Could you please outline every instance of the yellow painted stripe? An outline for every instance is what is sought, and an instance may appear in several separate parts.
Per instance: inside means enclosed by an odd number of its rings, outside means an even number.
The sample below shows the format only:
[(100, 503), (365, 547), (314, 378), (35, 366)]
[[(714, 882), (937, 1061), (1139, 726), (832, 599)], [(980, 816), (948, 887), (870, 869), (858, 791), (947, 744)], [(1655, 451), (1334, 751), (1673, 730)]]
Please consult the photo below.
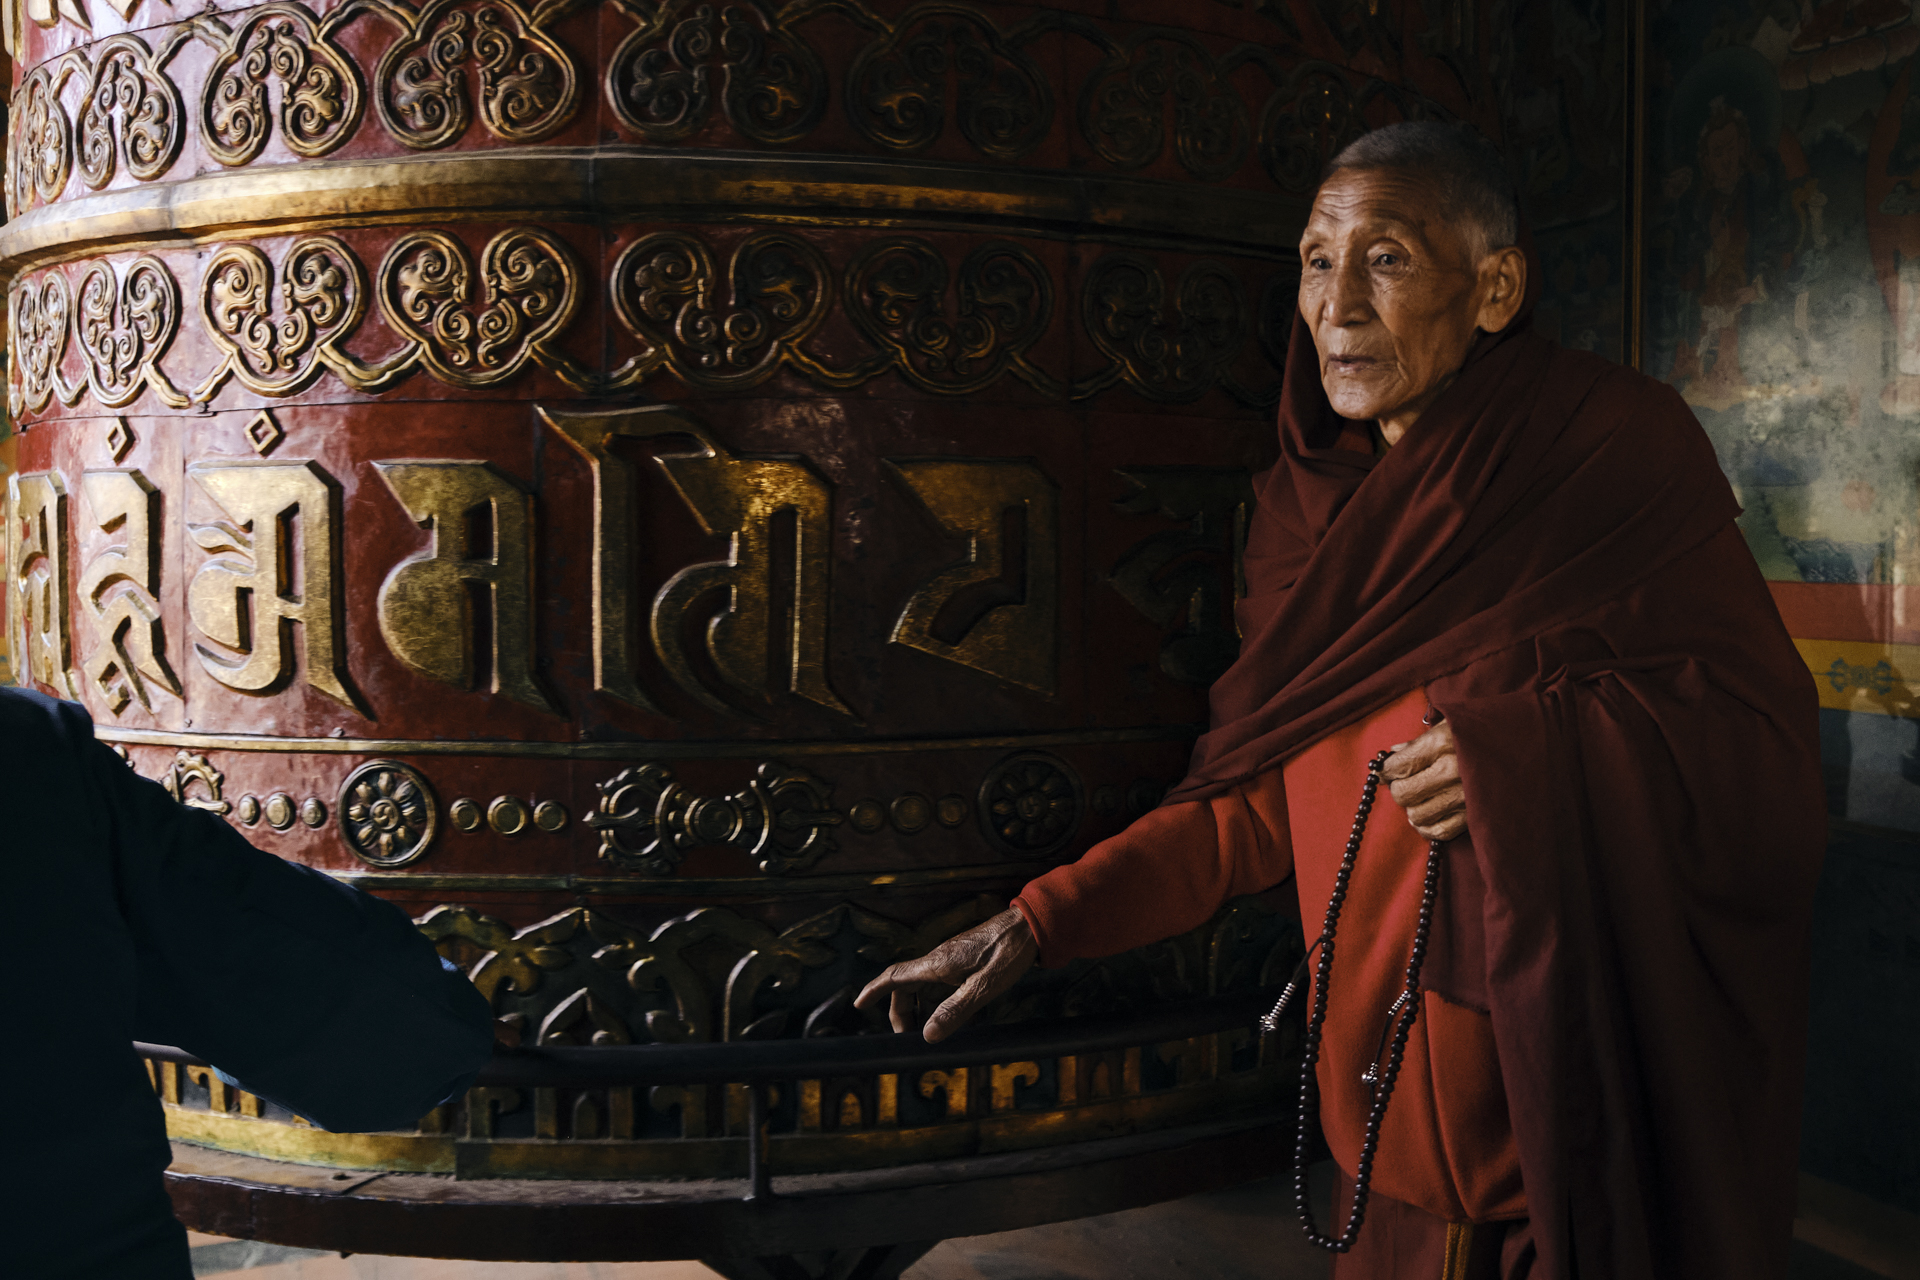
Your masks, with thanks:
[(1814, 677), (1822, 708), (1920, 718), (1920, 645), (1879, 643), (1875, 642), (1794, 639), (1794, 643)]

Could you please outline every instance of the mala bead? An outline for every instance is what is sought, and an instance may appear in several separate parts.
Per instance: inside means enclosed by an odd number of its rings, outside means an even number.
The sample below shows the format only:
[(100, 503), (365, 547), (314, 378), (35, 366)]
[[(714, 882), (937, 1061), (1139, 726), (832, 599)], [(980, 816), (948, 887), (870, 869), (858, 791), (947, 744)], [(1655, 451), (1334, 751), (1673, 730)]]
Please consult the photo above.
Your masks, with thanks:
[(1353, 1198), (1345, 1228), (1337, 1238), (1321, 1235), (1313, 1214), (1307, 1170), (1319, 1100), (1316, 1068), (1327, 1007), (1327, 992), (1339, 919), (1369, 816), (1389, 753), (1381, 750), (1370, 762), (1355, 820), (1335, 880), (1322, 931), (1264, 1023), (1274, 1026), (1287, 1006), (1316, 949), (1319, 953), (1306, 1027), (1295, 1152), (1295, 1201), (1300, 1220), (1311, 1244), (1340, 1254), (1350, 1251), (1363, 1224), (1370, 1194), (1372, 1170), (1389, 1101), (1403, 1062), (1405, 1048), (1420, 1010), (1418, 981), (1426, 953), (1438, 883), (1442, 842), (1430, 839), (1420, 907), (1403, 990), (1390, 1009), (1382, 1036), (1387, 1045), (1384, 1064), (1378, 1059), (1363, 1077), (1374, 1089), (1354, 1178)]

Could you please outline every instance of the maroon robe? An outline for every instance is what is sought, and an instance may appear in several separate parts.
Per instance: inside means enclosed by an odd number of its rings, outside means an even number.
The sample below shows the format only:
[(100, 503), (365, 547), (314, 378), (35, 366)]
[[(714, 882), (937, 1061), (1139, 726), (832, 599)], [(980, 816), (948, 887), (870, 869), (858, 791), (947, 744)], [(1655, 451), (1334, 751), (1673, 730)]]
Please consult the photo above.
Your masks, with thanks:
[(1470, 834), (1453, 843), (1425, 986), (1491, 1013), (1544, 1280), (1785, 1280), (1793, 1211), (1812, 893), (1824, 842), (1814, 689), (1733, 521), (1739, 509), (1704, 433), (1680, 397), (1661, 382), (1533, 335), (1524, 317), (1502, 333), (1481, 336), (1459, 376), (1394, 449), (1376, 460), (1364, 429), (1331, 411), (1306, 322), (1296, 320), (1280, 420), (1281, 462), (1263, 477), (1247, 552), (1242, 657), (1213, 688), (1213, 722), (1172, 802), (1212, 796), (1398, 695), (1421, 685), (1454, 726)]

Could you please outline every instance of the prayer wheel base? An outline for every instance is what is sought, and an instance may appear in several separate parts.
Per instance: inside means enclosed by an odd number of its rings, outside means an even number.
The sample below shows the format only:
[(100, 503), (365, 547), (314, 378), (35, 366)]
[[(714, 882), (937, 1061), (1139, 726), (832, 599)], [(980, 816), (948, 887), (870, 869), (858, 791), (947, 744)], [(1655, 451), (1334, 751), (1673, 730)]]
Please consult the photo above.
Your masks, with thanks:
[(893, 1277), (940, 1239), (1017, 1229), (1156, 1203), (1278, 1173), (1292, 1147), (1288, 1133), (1269, 1116), (1212, 1122), (1138, 1135), (874, 1171), (779, 1178), (771, 1200), (747, 1201), (744, 1180), (649, 1182), (462, 1180), (430, 1174), (362, 1175), (239, 1155), (177, 1142), (166, 1181), (179, 1217), (191, 1230), (339, 1252), (499, 1261), (642, 1261), (698, 1258), (728, 1277), (813, 1277), (825, 1253), (838, 1274)]

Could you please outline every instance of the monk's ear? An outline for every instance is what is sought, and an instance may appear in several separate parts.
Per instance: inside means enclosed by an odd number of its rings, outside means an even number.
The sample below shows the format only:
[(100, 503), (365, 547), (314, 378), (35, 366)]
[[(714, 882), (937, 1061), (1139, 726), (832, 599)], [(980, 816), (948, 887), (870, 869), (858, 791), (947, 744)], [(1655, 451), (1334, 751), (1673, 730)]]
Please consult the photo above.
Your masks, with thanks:
[(1482, 259), (1478, 269), (1482, 299), (1477, 319), (1477, 328), (1492, 334), (1503, 330), (1517, 315), (1523, 302), (1527, 283), (1527, 263), (1525, 255), (1518, 247), (1510, 247), (1492, 252)]

